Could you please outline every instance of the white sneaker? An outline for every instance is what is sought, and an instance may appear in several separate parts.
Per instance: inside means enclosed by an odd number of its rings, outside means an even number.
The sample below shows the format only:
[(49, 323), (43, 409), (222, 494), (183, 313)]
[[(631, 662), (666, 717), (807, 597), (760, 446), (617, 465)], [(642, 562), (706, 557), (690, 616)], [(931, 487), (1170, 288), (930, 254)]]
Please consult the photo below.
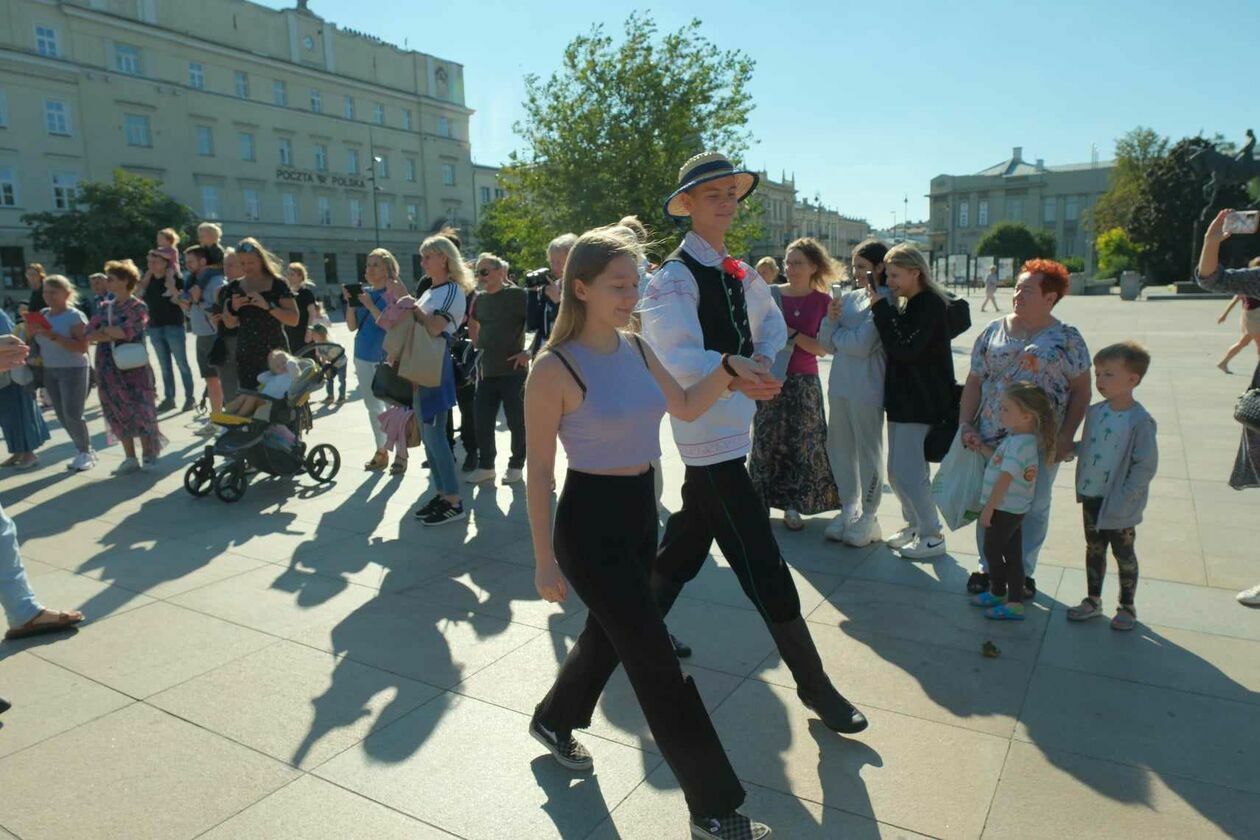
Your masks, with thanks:
[(69, 469), (76, 472), (81, 472), (92, 468), (96, 464), (96, 460), (90, 452), (79, 452), (70, 464)]
[(840, 513), (827, 525), (824, 531), (824, 539), (831, 541), (842, 542), (846, 532), (854, 520), (850, 518), (844, 513)]
[(914, 541), (900, 549), (901, 557), (909, 559), (925, 559), (940, 556), (946, 553), (946, 544), (942, 535), (934, 535), (932, 536), (916, 537)]
[(518, 468), (509, 468), (505, 473), (501, 482), (505, 485), (508, 485), (520, 482), (523, 478), (523, 470)]
[(784, 513), (783, 523), (786, 528), (791, 531), (801, 531), (804, 527), (804, 523), (801, 515), (798, 511), (791, 509), (787, 509)]
[(1260, 607), (1260, 584), (1238, 593), (1236, 597), (1239, 603), (1245, 606), (1252, 607)]
[(134, 457), (127, 457), (112, 472), (112, 476), (125, 475), (137, 472), (141, 470), (140, 462)]
[(465, 474), (464, 479), (466, 483), (477, 484), (489, 481), (492, 482), (496, 475), (494, 469), (480, 468)]
[(916, 536), (915, 529), (909, 526), (906, 526), (896, 532), (884, 541), (891, 548), (896, 549), (900, 549), (906, 546), (915, 540)]
[(207, 420), (201, 427), (195, 430), (194, 434), (197, 436), (206, 438), (215, 436), (217, 432), (217, 428), (213, 422)]
[(849, 546), (862, 547), (881, 540), (882, 536), (882, 530), (878, 520), (874, 514), (863, 514), (849, 526), (844, 535), (843, 542)]

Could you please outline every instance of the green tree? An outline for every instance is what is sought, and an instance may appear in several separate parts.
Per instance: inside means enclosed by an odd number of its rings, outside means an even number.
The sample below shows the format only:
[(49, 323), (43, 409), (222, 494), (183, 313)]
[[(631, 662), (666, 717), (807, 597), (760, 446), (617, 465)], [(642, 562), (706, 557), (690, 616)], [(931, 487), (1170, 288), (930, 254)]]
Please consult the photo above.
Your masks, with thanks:
[(1167, 154), (1168, 140), (1149, 128), (1138, 126), (1116, 141), (1115, 166), (1110, 177), (1108, 188), (1088, 213), (1088, 221), (1094, 231), (1109, 231), (1114, 228), (1129, 230), (1135, 213), (1145, 194), (1147, 181), (1152, 166)]
[(114, 171), (112, 183), (86, 182), (79, 187), (77, 206), (69, 211), (24, 214), (21, 221), (30, 226), (35, 250), (50, 251), (68, 274), (81, 274), (99, 271), (106, 260), (125, 258), (139, 259), (153, 247), (155, 232), (168, 227), (184, 232), (196, 223), (193, 211), (162, 192), (160, 182), (120, 170)]
[[(477, 229), (478, 240), (501, 248), (503, 256), (521, 267), (544, 264), (546, 243), (557, 234), (612, 223), (630, 213), (638, 216), (658, 237), (671, 237), (676, 230), (663, 214), (663, 199), (675, 188), (678, 168), (688, 157), (707, 148), (717, 148), (736, 160), (751, 141), (745, 126), (752, 101), (748, 86), (755, 63), (740, 50), (723, 50), (702, 36), (698, 19), (663, 36), (651, 15), (634, 13), (624, 22), (624, 36), (617, 41), (599, 25), (568, 43), (559, 69), (547, 79), (527, 75), (523, 118), (514, 128), (524, 141), (522, 150), (513, 154), (501, 177), (507, 192)], [(759, 234), (752, 208), (744, 208), (727, 242), (732, 252), (741, 253)]]
[(1098, 236), (1095, 243), (1098, 265), (1098, 274), (1103, 277), (1118, 277), (1125, 270), (1135, 270), (1139, 269), (1140, 250), (1122, 227), (1113, 227)]
[(988, 229), (977, 244), (976, 252), (978, 256), (989, 256), (997, 258), (1012, 258), (1017, 268), (1026, 260), (1038, 257), (1053, 258), (1056, 247), (1055, 237), (1047, 231), (1034, 232), (1025, 225), (1017, 222), (999, 222)]

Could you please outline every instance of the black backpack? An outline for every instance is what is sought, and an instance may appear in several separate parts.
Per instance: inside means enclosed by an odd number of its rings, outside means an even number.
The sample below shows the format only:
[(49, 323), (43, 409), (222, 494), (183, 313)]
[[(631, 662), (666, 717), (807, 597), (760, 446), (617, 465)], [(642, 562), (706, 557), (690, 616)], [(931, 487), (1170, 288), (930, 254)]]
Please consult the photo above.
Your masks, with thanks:
[(947, 301), (946, 324), (950, 340), (957, 337), (968, 330), (971, 326), (970, 306), (967, 300), (946, 292)]

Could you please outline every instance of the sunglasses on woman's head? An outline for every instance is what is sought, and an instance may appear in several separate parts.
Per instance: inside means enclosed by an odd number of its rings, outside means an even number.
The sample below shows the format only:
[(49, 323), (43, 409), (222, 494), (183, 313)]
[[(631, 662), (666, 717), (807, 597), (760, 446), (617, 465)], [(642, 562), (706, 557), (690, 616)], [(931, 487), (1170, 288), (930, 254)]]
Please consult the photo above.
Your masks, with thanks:
[(244, 242), (237, 246), (237, 252), (250, 253), (254, 253), (258, 250), (252, 243)]

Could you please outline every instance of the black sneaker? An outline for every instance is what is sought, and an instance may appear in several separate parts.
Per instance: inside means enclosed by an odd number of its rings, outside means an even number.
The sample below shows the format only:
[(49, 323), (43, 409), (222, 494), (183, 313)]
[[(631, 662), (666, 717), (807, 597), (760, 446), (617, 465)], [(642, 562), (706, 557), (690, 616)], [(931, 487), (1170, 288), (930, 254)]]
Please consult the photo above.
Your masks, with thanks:
[(465, 519), (467, 514), (462, 503), (455, 505), (440, 499), (440, 503), (421, 518), (422, 524), (427, 527), (440, 525)]
[(543, 745), (564, 768), (576, 771), (587, 771), (593, 769), (593, 757), (571, 734), (563, 740), (555, 733), (542, 726), (535, 717), (530, 723), (529, 731), (532, 737)]
[(986, 592), (990, 590), (990, 576), (987, 572), (975, 571), (969, 577), (966, 586), (967, 592), (971, 594), (978, 594), (982, 592)]
[(418, 519), (422, 519), (434, 510), (436, 506), (442, 503), (444, 499), (439, 495), (434, 495), (430, 500), (414, 512), (414, 516)]
[(670, 632), (669, 638), (676, 657), (680, 659), (689, 658), (692, 654), (692, 650), (689, 645), (685, 644)]
[(772, 832), (768, 826), (754, 821), (738, 812), (732, 812), (720, 818), (691, 818), (691, 834), (693, 838), (703, 838), (703, 840), (761, 840), (771, 836)]
[(466, 473), (476, 470), (478, 465), (477, 451), (467, 452), (461, 468), (461, 472)]
[(168, 397), (156, 406), (156, 412), (161, 413), (173, 410), (175, 406), (175, 402), (172, 397)]
[(185, 412), (193, 410), (196, 408), (196, 402), (192, 398), (188, 398), (184, 403), (182, 407), (181, 412)]
[(1026, 576), (1024, 584), (1024, 600), (1029, 601), (1033, 599), (1037, 593), (1035, 578), (1028, 576)]

